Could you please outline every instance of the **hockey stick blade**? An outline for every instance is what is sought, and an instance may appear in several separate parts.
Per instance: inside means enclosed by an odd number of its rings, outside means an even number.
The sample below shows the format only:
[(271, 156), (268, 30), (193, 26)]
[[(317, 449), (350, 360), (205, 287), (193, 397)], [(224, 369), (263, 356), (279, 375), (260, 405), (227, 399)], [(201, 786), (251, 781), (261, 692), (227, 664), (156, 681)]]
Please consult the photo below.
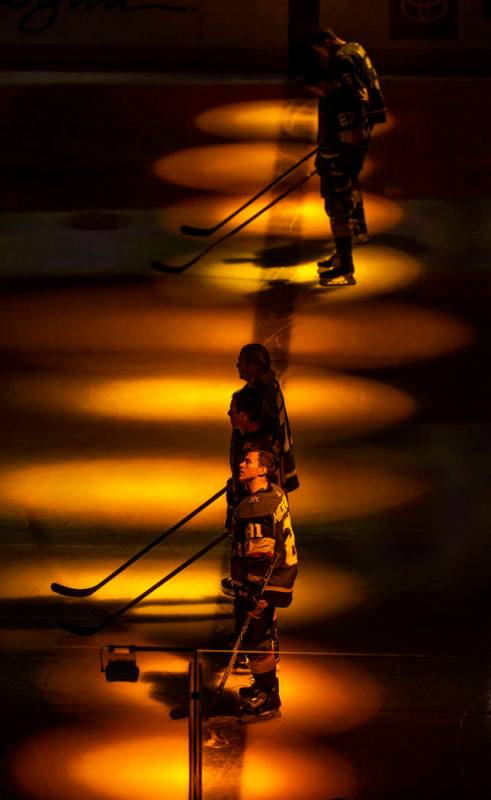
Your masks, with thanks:
[(50, 587), (52, 592), (68, 597), (87, 597), (91, 595), (97, 591), (100, 585), (97, 584), (91, 587), (81, 588), (72, 587), (57, 583), (58, 582), (53, 582)]
[(190, 263), (178, 266), (174, 266), (165, 264), (156, 260), (152, 260), (150, 264), (152, 269), (158, 272), (170, 274), (180, 274), (192, 264), (194, 260)]
[(104, 628), (117, 620), (151, 594), (174, 577), (207, 553), (229, 536), (228, 530), (210, 542), (203, 548), (178, 566), (138, 596), (108, 616), (101, 622), (94, 626), (82, 626), (62, 619), (58, 619), (59, 626), (68, 632), (83, 636), (88, 636), (93, 634)]
[(61, 618), (57, 618), (57, 625), (66, 632), (81, 636), (89, 636), (96, 633), (106, 625), (106, 621), (91, 626), (77, 625), (77, 624)]
[(219, 228), (221, 224), (208, 228), (204, 228), (189, 226), (184, 224), (179, 227), (182, 234), (193, 236), (200, 237), (206, 237), (214, 233)]

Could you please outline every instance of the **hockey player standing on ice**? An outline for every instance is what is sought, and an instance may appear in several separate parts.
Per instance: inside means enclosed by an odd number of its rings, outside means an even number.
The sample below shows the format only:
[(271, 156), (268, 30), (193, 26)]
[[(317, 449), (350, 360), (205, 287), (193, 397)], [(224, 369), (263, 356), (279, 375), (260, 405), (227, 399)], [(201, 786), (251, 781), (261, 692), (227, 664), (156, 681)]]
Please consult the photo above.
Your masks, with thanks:
[[(235, 606), (236, 634), (240, 631), (248, 614), (252, 618), (242, 643), (243, 649), (247, 650), (253, 680), (252, 684), (239, 690), (241, 701), (241, 721), (248, 722), (266, 720), (280, 715), (281, 704), (271, 632), (276, 608), (290, 606), (297, 569), (297, 555), (286, 494), (279, 487), (269, 481), (276, 468), (276, 460), (272, 453), (254, 448), (246, 452), (240, 465), (239, 478), (248, 492), (239, 504), (234, 515), (231, 572), (236, 589)], [(260, 598), (264, 578), (274, 561), (274, 568)]]
[(320, 285), (339, 286), (355, 284), (352, 250), (352, 238), (353, 232), (359, 241), (367, 241), (368, 237), (359, 180), (374, 124), (386, 122), (384, 101), (377, 74), (364, 48), (359, 44), (342, 40), (329, 28), (317, 29), (310, 39), (314, 64), (307, 74), (305, 80), (308, 90), (318, 97), (318, 143), (320, 147), (316, 160), (316, 167), (321, 181), (321, 194), (325, 202), (325, 208), (330, 220), (335, 249), (328, 257), (318, 262)]
[(264, 425), (272, 437), (273, 445), (273, 451), (279, 461), (279, 483), (286, 492), (292, 492), (300, 486), (296, 470), (292, 436), (283, 394), (271, 364), (271, 357), (266, 347), (259, 343), (252, 343), (244, 346), (241, 350), (238, 357), (237, 366), (239, 377), (258, 392), (262, 401), (262, 417), (264, 421)]
[[(253, 433), (256, 438), (269, 437), (269, 447), (277, 458), (279, 467), (275, 481), (287, 492), (294, 491), (299, 485), (294, 456), (293, 441), (283, 395), (279, 383), (271, 366), (271, 357), (266, 347), (258, 342), (244, 345), (239, 354), (237, 364), (240, 378), (247, 382), (241, 393), (235, 393), (228, 413), (232, 424), (232, 433), (229, 452), (232, 477), (229, 481), (227, 495), (227, 520), (231, 519), (234, 511), (244, 492), (239, 480), (238, 471), (246, 436)], [(233, 585), (229, 576), (221, 580), (222, 589), (227, 593), (233, 593)]]
[[(228, 519), (232, 520), (237, 506), (246, 493), (246, 489), (239, 479), (240, 466), (245, 450), (256, 444), (263, 450), (273, 451), (272, 420), (269, 415), (264, 414), (262, 397), (254, 387), (246, 384), (243, 388), (236, 392), (232, 396), (228, 413), (232, 427), (232, 434), (229, 453), (230, 459), (231, 477), (227, 484)], [(279, 482), (278, 473), (274, 477), (275, 482)]]

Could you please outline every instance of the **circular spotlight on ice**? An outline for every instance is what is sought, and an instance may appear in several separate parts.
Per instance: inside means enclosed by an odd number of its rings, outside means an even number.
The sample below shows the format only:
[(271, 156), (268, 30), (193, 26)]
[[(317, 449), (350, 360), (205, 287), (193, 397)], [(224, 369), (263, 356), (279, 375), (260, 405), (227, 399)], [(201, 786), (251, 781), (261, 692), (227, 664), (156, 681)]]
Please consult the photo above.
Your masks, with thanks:
[[(258, 240), (253, 247), (244, 240), (240, 256), (233, 255), (238, 251), (229, 246), (222, 251), (222, 259), (210, 257), (195, 267), (195, 274), (211, 279), (222, 287), (225, 283), (230, 292), (234, 290), (239, 294), (256, 290), (261, 291), (266, 286), (271, 286), (277, 281), (310, 286), (315, 295), (318, 308), (322, 308), (322, 316), (332, 320), (332, 306), (350, 304), (366, 297), (372, 297), (400, 289), (415, 282), (421, 273), (421, 264), (415, 257), (394, 249), (372, 245), (357, 250), (355, 254), (357, 285), (348, 287), (334, 288), (320, 287), (318, 281), (317, 262), (309, 259), (295, 266), (261, 267), (259, 261), (265, 257)], [(304, 318), (300, 308), (295, 315), (294, 330), (303, 326)], [(317, 324), (320, 316), (309, 311), (312, 327)], [(331, 341), (329, 349), (343, 348), (341, 340)], [(321, 244), (316, 250), (319, 258), (324, 255)], [(285, 241), (284, 246), (288, 253), (292, 250), (291, 244)], [(308, 242), (301, 246), (309, 250)], [(315, 347), (316, 335), (311, 346)]]
[[(250, 800), (269, 800), (273, 797), (286, 797), (298, 800), (316, 800), (345, 797), (352, 797), (356, 786), (355, 771), (348, 759), (324, 744), (298, 738), (294, 729), (290, 728), (287, 738), (284, 718), (270, 722), (265, 726), (254, 725), (254, 730), (248, 730), (247, 746), (243, 759), (241, 782), (241, 797)], [(283, 716), (289, 714), (286, 705), (283, 710)], [(265, 760), (266, 749), (269, 756)]]
[[(142, 458), (78, 460), (52, 462), (5, 469), (0, 476), (0, 499), (9, 509), (41, 514), (49, 519), (102, 520), (119, 524), (160, 525), (165, 518), (173, 523), (189, 511), (190, 486), (199, 503), (219, 490), (227, 476), (226, 458), (207, 459), (205, 470), (200, 458), (148, 459)], [(299, 514), (327, 521), (374, 513), (410, 502), (426, 491), (426, 484), (418, 478), (378, 464), (360, 464), (350, 461), (344, 462), (338, 458), (331, 462), (326, 458), (320, 463), (304, 463), (302, 471), (302, 489), (292, 495), (294, 518)], [(223, 508), (217, 502), (208, 513), (207, 520), (221, 520)]]
[[(315, 143), (317, 135), (317, 99), (307, 97), (290, 99), (269, 99), (229, 104), (213, 108), (201, 113), (196, 120), (196, 126), (202, 131), (213, 135), (240, 140), (267, 140), (283, 138), (294, 139)], [(390, 113), (386, 124), (374, 126), (373, 136), (385, 135), (394, 125), (394, 118)]]
[(339, 374), (327, 374), (292, 367), (286, 373), (282, 381), (290, 418), (294, 421), (295, 437), (304, 442), (315, 437), (322, 437), (322, 441), (331, 441), (351, 437), (399, 423), (412, 415), (416, 408), (416, 403), (407, 393), (375, 380)]
[(235, 296), (216, 291), (214, 286), (200, 286), (199, 292), (190, 297), (188, 282), (179, 278), (165, 282), (165, 291), (161, 298), (157, 288), (140, 292), (135, 288), (94, 287), (90, 290), (59, 290), (51, 292), (21, 294), (0, 304), (0, 345), (29, 359), (37, 355), (44, 360), (49, 356), (62, 358), (66, 354), (84, 355), (89, 368), (97, 371), (106, 358), (103, 370), (110, 368), (113, 357), (119, 356), (125, 360), (133, 353), (139, 353), (142, 359), (153, 358), (155, 364), (172, 354), (172, 364), (176, 363), (176, 347), (179, 353), (179, 364), (190, 352), (196, 360), (201, 354), (208, 362), (210, 355), (225, 354), (233, 362), (242, 345), (252, 337), (254, 325), (254, 308)]
[(304, 140), (315, 144), (317, 132), (317, 100), (305, 98), (288, 100), (276, 99), (262, 100), (230, 104), (212, 108), (200, 114), (196, 120), (196, 125), (201, 131), (215, 135), (242, 140), (276, 140), (282, 136), (286, 138)]
[[(331, 241), (330, 224), (324, 209), (323, 201), (319, 194), (318, 179), (314, 176), (304, 189), (292, 193), (241, 230), (233, 241), (249, 236), (264, 235), (304, 240), (312, 239), (327, 242)], [(177, 203), (160, 211), (160, 224), (163, 230), (176, 233), (183, 222), (198, 227), (211, 227), (227, 217), (247, 201), (248, 197), (244, 195), (210, 198), (201, 196)], [(377, 195), (364, 194), (364, 201), (371, 234), (376, 235), (397, 225), (403, 217), (402, 207), (394, 201)], [(221, 236), (240, 226), (267, 205), (276, 195), (272, 191), (243, 211), (222, 229)], [(200, 244), (203, 249), (213, 240), (187, 237), (191, 248), (199, 252)], [(321, 248), (318, 256), (324, 255)], [(214, 238), (218, 238), (218, 232)]]
[[(141, 523), (156, 524), (164, 518), (176, 521), (190, 510), (190, 487), (193, 486), (193, 498), (201, 502), (219, 490), (227, 478), (228, 465), (225, 455), (223, 459), (207, 459), (206, 471), (199, 458), (154, 459), (146, 458), (75, 460), (57, 461), (14, 468), (0, 473), (0, 498), (13, 508), (28, 509), (54, 518), (75, 516), (80, 519), (100, 519), (132, 524)], [(223, 509), (214, 510), (218, 520)]]
[(225, 427), (228, 421), (226, 415), (229, 399), (237, 388), (237, 381), (223, 379), (210, 373), (205, 377), (189, 377), (185, 376), (167, 377), (161, 375), (141, 377), (132, 377), (103, 380), (99, 376), (64, 378), (55, 373), (48, 379), (46, 375), (33, 379), (21, 380), (12, 388), (11, 399), (17, 405), (40, 407), (46, 410), (62, 410), (67, 413), (156, 422), (166, 420), (178, 423), (185, 421), (193, 422), (198, 418), (203, 425), (213, 422), (222, 422)]
[(310, 656), (290, 655), (286, 652), (282, 657), (279, 678), (282, 699), (285, 705), (285, 722), (292, 730), (295, 728), (300, 739), (306, 730), (330, 735), (351, 729), (364, 724), (378, 714), (383, 702), (383, 688), (379, 682), (352, 663), (320, 655)]
[[(392, 302), (372, 302), (370, 306), (336, 305), (338, 293), (346, 292), (339, 298), (349, 300), (348, 294), (359, 287), (352, 287), (319, 294), (319, 304), (317, 313), (297, 313), (291, 343), (292, 352), (316, 366), (320, 358), (325, 367), (347, 369), (382, 367), (427, 360), (463, 349), (473, 340), (474, 332), (469, 324), (452, 315), (433, 310)], [(363, 291), (363, 271), (360, 277), (360, 296)]]
[[(295, 588), (294, 602), (285, 612), (281, 611), (280, 616), (285, 619), (286, 624), (293, 623), (301, 626), (303, 620), (308, 619), (312, 621), (317, 620), (320, 625), (327, 620), (355, 608), (361, 607), (370, 595), (370, 587), (368, 581), (352, 572), (338, 568), (334, 568), (329, 565), (329, 558), (327, 553), (325, 560), (321, 561), (316, 553), (318, 567), (312, 564), (312, 555), (304, 550), (302, 557), (302, 568), (296, 581)], [(312, 589), (315, 585), (315, 604), (312, 603)], [(301, 535), (301, 521), (300, 526), (299, 535)]]
[[(96, 375), (72, 377), (55, 372), (9, 382), (9, 397), (12, 405), (40, 408), (50, 412), (62, 411), (66, 414), (98, 416), (156, 423), (163, 421), (179, 423), (199, 419), (204, 424), (227, 425), (226, 414), (228, 399), (238, 387), (236, 379), (223, 380), (223, 376), (209, 371), (206, 377), (152, 375), (108, 380)], [(290, 415), (295, 421), (295, 430), (301, 431), (301, 437), (316, 436), (321, 432), (329, 439), (343, 438), (394, 424), (411, 415), (416, 405), (408, 395), (387, 385), (369, 379), (304, 370), (294, 368), (288, 370), (283, 380)], [(316, 409), (316, 420), (312, 419), (312, 402)]]
[(289, 498), (294, 526), (298, 528), (304, 521), (309, 524), (315, 523), (320, 531), (324, 530), (324, 526), (334, 520), (349, 519), (380, 513), (389, 509), (401, 507), (413, 503), (424, 495), (429, 489), (428, 482), (416, 474), (402, 471), (390, 464), (381, 464), (378, 460), (358, 462), (339, 453), (329, 458), (321, 453), (318, 459), (302, 458), (301, 488), (292, 493)]
[[(180, 150), (157, 161), (154, 166), (154, 172), (158, 177), (175, 184), (192, 188), (232, 193), (240, 191), (249, 191), (253, 194), (291, 166), (306, 154), (305, 146), (289, 143), (284, 145), (273, 142), (254, 142), (256, 143), (210, 145)], [(299, 169), (299, 179), (302, 174)]]
[(148, 734), (135, 717), (120, 719), (115, 715), (113, 725), (105, 727), (99, 723), (89, 732), (83, 728), (58, 728), (28, 740), (24, 748), (19, 750), (15, 757), (12, 770), (16, 782), (29, 796), (43, 800), (89, 800), (99, 797), (109, 800), (133, 800), (136, 796), (149, 800), (188, 800), (188, 749), (186, 721), (172, 722), (172, 729), (161, 733), (162, 721), (157, 726), (155, 719), (147, 720)]

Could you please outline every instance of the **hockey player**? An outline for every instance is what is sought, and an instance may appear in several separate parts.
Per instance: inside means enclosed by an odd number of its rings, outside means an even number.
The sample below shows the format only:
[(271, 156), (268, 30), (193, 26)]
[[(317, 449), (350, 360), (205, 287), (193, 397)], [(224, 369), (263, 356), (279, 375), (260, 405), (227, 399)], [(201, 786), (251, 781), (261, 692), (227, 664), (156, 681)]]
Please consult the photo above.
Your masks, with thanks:
[[(255, 388), (247, 384), (242, 389), (233, 394), (228, 414), (233, 428), (230, 450), (230, 463), (232, 476), (227, 483), (227, 506), (226, 527), (232, 533), (235, 510), (247, 493), (247, 489), (240, 479), (240, 465), (246, 452), (252, 448), (273, 452), (272, 422), (269, 415), (265, 414), (262, 397)], [(221, 580), (222, 591), (229, 596), (235, 596), (235, 587), (231, 576), (227, 576)], [(276, 662), (279, 662), (279, 645), (276, 614), (272, 624), (272, 636)], [(240, 653), (236, 660), (235, 667), (235, 672), (249, 672), (249, 664), (246, 656)], [(272, 482), (279, 483), (278, 459), (275, 459), (276, 466), (274, 474), (270, 476)]]
[[(272, 422), (269, 416), (265, 416), (262, 399), (256, 389), (246, 384), (243, 388), (232, 395), (228, 414), (232, 427), (232, 434), (229, 454), (231, 473), (231, 477), (227, 483), (227, 520), (226, 527), (231, 527), (233, 515), (240, 501), (246, 494), (246, 490), (239, 478), (240, 465), (242, 461), (245, 450), (257, 444), (263, 450), (273, 451)], [(275, 481), (279, 480), (276, 474)]]
[[(240, 631), (248, 614), (251, 619), (241, 647), (247, 650), (253, 680), (252, 684), (239, 690), (241, 701), (241, 720), (248, 723), (279, 717), (281, 704), (271, 632), (276, 608), (290, 606), (297, 569), (297, 556), (287, 498), (280, 487), (269, 481), (276, 467), (274, 454), (253, 448), (246, 452), (240, 466), (239, 477), (248, 494), (240, 501), (234, 516), (231, 573), (236, 593), (235, 606), (236, 634)], [(260, 598), (264, 578), (273, 562), (274, 567)]]
[(299, 482), (296, 470), (292, 436), (285, 404), (284, 397), (274, 371), (271, 366), (271, 357), (266, 347), (259, 343), (252, 343), (244, 346), (241, 350), (238, 357), (237, 366), (239, 377), (258, 392), (262, 400), (262, 411), (263, 425), (271, 435), (273, 443), (273, 451), (279, 460), (279, 483), (286, 492), (291, 492), (298, 488)]
[(359, 43), (342, 41), (330, 28), (321, 28), (311, 36), (312, 49), (316, 64), (306, 76), (307, 87), (318, 99), (318, 143), (321, 147), (315, 160), (321, 183), (321, 194), (325, 202), (325, 208), (330, 220), (335, 249), (328, 257), (318, 262), (321, 285), (338, 286), (355, 284), (352, 250), (352, 235), (356, 235), (358, 241), (367, 241), (368, 237), (359, 180), (374, 123), (386, 122), (384, 101), (377, 74), (365, 50)]
[[(266, 347), (258, 342), (244, 345), (239, 354), (237, 364), (240, 378), (246, 382), (246, 386), (233, 396), (229, 412), (233, 430), (230, 443), (230, 462), (232, 477), (228, 484), (227, 499), (227, 525), (236, 506), (243, 495), (238, 475), (238, 468), (247, 436), (253, 435), (254, 439), (269, 438), (266, 449), (272, 450), (278, 461), (278, 473), (273, 479), (287, 492), (294, 491), (299, 485), (294, 456), (293, 441), (283, 395), (279, 383), (271, 366), (271, 357)], [(224, 577), (221, 582), (222, 590), (227, 594), (233, 594), (233, 585), (230, 577)]]

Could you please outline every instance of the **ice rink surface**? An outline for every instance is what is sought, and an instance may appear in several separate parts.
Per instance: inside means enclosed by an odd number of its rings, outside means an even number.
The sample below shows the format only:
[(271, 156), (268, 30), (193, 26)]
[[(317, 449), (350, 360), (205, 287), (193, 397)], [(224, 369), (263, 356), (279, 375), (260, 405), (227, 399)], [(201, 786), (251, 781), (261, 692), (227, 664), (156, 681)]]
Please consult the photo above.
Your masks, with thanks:
[[(245, 343), (260, 340), (270, 349), (284, 393), (294, 437), (301, 488), (289, 497), (301, 564), (293, 605), (280, 614), (282, 717), (247, 728), (234, 719), (234, 696), (249, 676), (234, 675), (226, 691), (222, 716), (205, 724), (203, 787), (206, 800), (260, 800), (279, 795), (302, 800), (458, 800), (489, 796), (489, 520), (489, 244), (491, 200), (487, 194), (489, 119), (477, 130), (456, 114), (451, 82), (387, 79), (388, 125), (374, 137), (365, 176), (367, 218), (373, 241), (355, 250), (357, 286), (331, 290), (317, 286), (316, 262), (331, 244), (316, 178), (179, 276), (159, 275), (148, 267), (153, 258), (184, 264), (210, 242), (180, 235), (179, 224), (212, 226), (311, 148), (316, 123), (312, 104), (277, 85), (121, 80), (47, 76), (42, 84), (26, 77), (8, 87), (17, 112), (4, 131), (0, 345), (2, 352), (0, 491), (2, 544), (0, 618), (4, 648), (1, 669), (4, 766), (2, 796), (11, 800), (152, 800), (188, 797), (186, 698), (188, 662), (194, 649), (200, 649), (209, 697), (226, 662), (226, 638), (232, 627), (232, 602), (220, 593), (220, 578), (227, 574), (227, 540), (94, 637), (79, 638), (59, 628), (58, 617), (95, 626), (221, 533), (225, 504), (219, 500), (90, 599), (67, 599), (50, 592), (51, 581), (81, 587), (92, 585), (223, 486), (228, 476), (229, 397), (241, 384), (234, 364)], [(99, 649), (109, 644), (177, 648), (175, 653), (141, 653), (139, 683), (107, 683), (100, 670)], [(60, 97), (69, 98), (70, 137), (48, 120)], [(490, 85), (477, 79), (472, 93), (456, 93), (466, 114), (478, 107)], [(20, 123), (36, 120), (36, 137)]]

